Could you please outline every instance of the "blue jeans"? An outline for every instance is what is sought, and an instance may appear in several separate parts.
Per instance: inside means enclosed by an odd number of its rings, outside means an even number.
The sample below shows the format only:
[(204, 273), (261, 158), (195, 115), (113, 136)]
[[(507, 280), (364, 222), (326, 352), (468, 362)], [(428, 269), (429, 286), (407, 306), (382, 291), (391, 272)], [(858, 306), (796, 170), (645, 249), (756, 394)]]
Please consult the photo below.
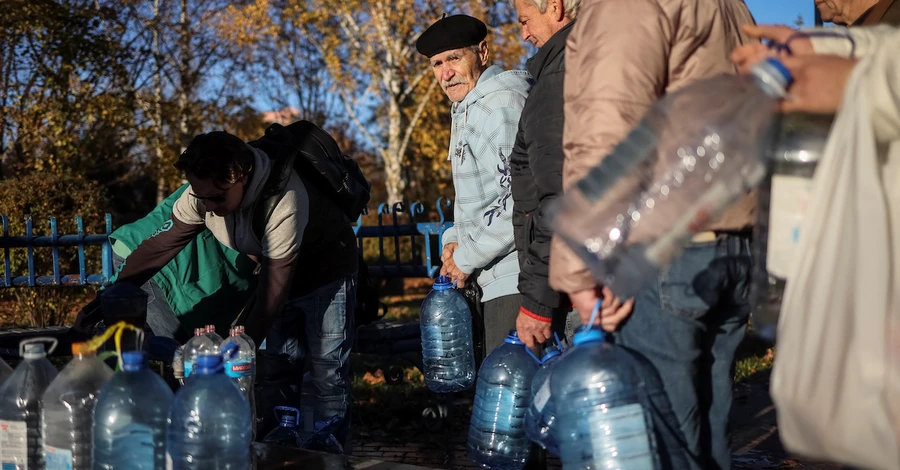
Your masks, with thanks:
[(749, 236), (719, 234), (714, 242), (691, 244), (659, 278), (658, 283), (644, 290), (637, 296), (633, 313), (616, 335), (617, 342), (644, 356), (658, 370), (683, 436), (662, 436), (683, 444), (694, 469), (729, 469), (731, 461), (729, 415), (731, 409), (735, 353), (745, 334), (750, 311), (749, 295), (750, 289), (751, 257)]
[(336, 415), (341, 418), (335, 436), (344, 446), (345, 452), (349, 452), (350, 434), (351, 381), (348, 361), (353, 340), (354, 326), (353, 322), (356, 299), (356, 276), (352, 275), (325, 285), (305, 296), (288, 300), (266, 337), (265, 368), (261, 393), (262, 412), (265, 420), (264, 430), (274, 426), (274, 408), (278, 405), (301, 409), (301, 391), (305, 361), (309, 360), (311, 378), (315, 396), (314, 421), (324, 421)]

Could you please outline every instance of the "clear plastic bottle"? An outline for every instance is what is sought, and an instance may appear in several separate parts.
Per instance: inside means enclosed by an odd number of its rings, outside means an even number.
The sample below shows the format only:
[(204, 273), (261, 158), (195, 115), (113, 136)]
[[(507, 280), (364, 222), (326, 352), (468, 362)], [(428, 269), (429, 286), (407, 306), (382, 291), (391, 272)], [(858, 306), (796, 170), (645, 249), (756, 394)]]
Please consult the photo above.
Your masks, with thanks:
[(4, 361), (0, 358), (0, 385), (2, 385), (8, 377), (12, 375), (13, 369)]
[(72, 343), (73, 358), (48, 387), (43, 396), (42, 426), (44, 439), (44, 450), (46, 470), (90, 470), (92, 466), (92, 443), (93, 411), (101, 388), (113, 375), (113, 371), (90, 350), (87, 343)]
[(550, 384), (549, 380), (552, 372), (552, 366), (562, 354), (560, 345), (554, 345), (546, 349), (541, 359), (541, 365), (535, 374), (531, 384), (532, 402), (525, 420), (526, 435), (534, 442), (540, 445), (554, 455), (559, 455), (559, 446), (554, 432), (555, 418), (555, 405), (550, 392)]
[(255, 379), (256, 375), (255, 364), (255, 348), (244, 339), (240, 334), (237, 327), (230, 329), (230, 335), (223, 343), (221, 349), (223, 354), (230, 344), (234, 344), (237, 348), (237, 352), (233, 357), (226, 359), (225, 366), (225, 374), (235, 382), (244, 394), (250, 407), (251, 415), (252, 437), (254, 441), (256, 437), (256, 413), (255, 390)]
[(44, 469), (43, 435), (41, 425), (41, 416), (43, 409), (41, 400), (46, 389), (59, 372), (47, 359), (44, 343), (52, 343), (49, 352), (54, 351), (58, 340), (51, 338), (33, 338), (20, 342), (20, 355), (23, 359), (17, 366), (12, 374), (0, 387), (0, 441), (2, 445), (0, 460), (2, 468), (15, 470), (33, 468)]
[(141, 351), (122, 352), (122, 370), (116, 373), (101, 389), (94, 411), (93, 444), (93, 470), (162, 470), (166, 469), (165, 452), (165, 434), (167, 414), (173, 397), (172, 391), (159, 375), (147, 368), (147, 353)]
[(424, 381), (430, 390), (437, 393), (449, 393), (462, 391), (471, 388), (475, 381), (475, 366), (472, 336), (472, 316), (465, 298), (454, 288), (450, 279), (445, 276), (439, 276), (433, 285), (433, 290), (425, 297), (420, 310), (420, 322), (424, 371)]
[(757, 64), (750, 75), (722, 75), (691, 84), (660, 99), (631, 133), (597, 166), (565, 193), (555, 209), (554, 227), (556, 232), (583, 260), (599, 282), (608, 286), (621, 298), (631, 298), (649, 282), (656, 279), (661, 268), (668, 265), (691, 240), (694, 235), (719, 218), (729, 206), (759, 184), (765, 175), (764, 152), (771, 146), (777, 115), (777, 104), (792, 80), (789, 71), (774, 58)]
[(250, 464), (251, 429), (249, 404), (243, 394), (234, 382), (226, 376), (223, 355), (229, 358), (236, 348), (228, 346), (223, 354), (204, 354), (198, 358), (192, 378), (176, 393), (169, 415), (166, 439), (167, 458), (171, 470), (197, 469), (212, 470), (246, 470)]
[(203, 328), (195, 328), (194, 335), (184, 346), (183, 351), (183, 374), (185, 378), (190, 377), (197, 357), (201, 354), (214, 354), (218, 352), (218, 347), (210, 337), (206, 335), (206, 330)]
[(286, 447), (299, 448), (302, 443), (302, 438), (298, 429), (298, 425), (300, 416), (300, 411), (294, 408), (283, 406), (276, 406), (275, 409), (276, 416), (279, 420), (279, 426), (273, 430), (264, 438), (263, 443)]
[(550, 380), (551, 395), (557, 404), (566, 404), (556, 407), (556, 434), (560, 447), (560, 456), (565, 469), (615, 468), (624, 470), (661, 468), (658, 449), (663, 449), (667, 468), (687, 468), (687, 462), (680, 448), (667, 435), (656, 432), (660, 426), (678, 430), (678, 425), (658, 376), (653, 367), (624, 349), (606, 341), (606, 336), (598, 327), (590, 328), (585, 326), (579, 328), (573, 339), (573, 346), (555, 362)]
[(216, 334), (216, 329), (215, 325), (210, 324), (205, 326), (205, 330), (204, 334), (211, 339), (217, 348), (222, 345), (223, 339), (217, 332)]
[(531, 445), (525, 431), (524, 420), (531, 401), (531, 383), (540, 363), (519, 339), (515, 330), (511, 330), (504, 343), (489, 354), (479, 370), (475, 397), (467, 442), (467, 455), (470, 460), (486, 468), (499, 469), (521, 469), (528, 459)]

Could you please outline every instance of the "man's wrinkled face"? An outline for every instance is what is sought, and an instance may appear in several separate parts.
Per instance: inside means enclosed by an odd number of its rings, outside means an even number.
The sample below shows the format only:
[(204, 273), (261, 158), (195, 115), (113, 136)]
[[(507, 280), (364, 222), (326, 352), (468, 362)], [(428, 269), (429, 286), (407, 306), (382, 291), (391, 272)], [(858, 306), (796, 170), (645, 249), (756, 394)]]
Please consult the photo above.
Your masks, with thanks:
[(824, 22), (830, 22), (840, 25), (849, 25), (856, 21), (874, 2), (847, 0), (815, 0), (815, 4), (820, 13), (821, 17)]
[[(555, 33), (554, 24), (553, 12), (551, 8), (547, 8), (542, 14), (533, 0), (515, 0), (515, 6), (522, 33), (522, 40), (530, 42), (540, 49)], [(550, 1), (548, 1), (548, 7), (551, 6)]]
[(474, 89), (481, 74), (487, 67), (487, 43), (482, 42), (477, 53), (469, 47), (446, 51), (435, 55), (430, 58), (431, 67), (435, 76), (439, 81), (441, 88), (452, 102), (461, 102), (469, 92)]

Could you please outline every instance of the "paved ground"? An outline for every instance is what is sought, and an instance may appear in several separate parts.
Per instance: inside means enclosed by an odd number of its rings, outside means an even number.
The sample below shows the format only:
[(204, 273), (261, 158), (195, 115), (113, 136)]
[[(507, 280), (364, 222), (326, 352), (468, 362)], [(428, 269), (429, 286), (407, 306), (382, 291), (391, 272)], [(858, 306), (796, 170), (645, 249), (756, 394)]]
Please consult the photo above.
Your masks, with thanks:
[[(463, 397), (456, 399), (456, 417), (444, 421), (442, 429), (429, 432), (421, 422), (417, 431), (400, 424), (402, 420), (398, 417), (394, 431), (385, 432), (375, 426), (356, 430), (356, 442), (354, 455), (358, 456), (433, 468), (454, 469), (479, 468), (465, 458), (465, 441), (470, 400)], [(733, 469), (767, 469), (800, 468), (824, 470), (840, 469), (840, 466), (816, 463), (788, 456), (781, 446), (778, 438), (774, 410), (768, 396), (768, 374), (764, 373), (736, 387), (733, 418), (735, 426)], [(547, 468), (561, 468), (557, 459), (550, 459)]]

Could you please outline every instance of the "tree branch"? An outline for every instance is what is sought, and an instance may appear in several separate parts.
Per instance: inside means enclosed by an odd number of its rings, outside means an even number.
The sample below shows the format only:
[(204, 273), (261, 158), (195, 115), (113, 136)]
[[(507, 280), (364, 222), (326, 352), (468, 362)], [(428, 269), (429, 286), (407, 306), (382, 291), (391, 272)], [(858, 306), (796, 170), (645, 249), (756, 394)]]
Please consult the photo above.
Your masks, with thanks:
[(343, 90), (338, 90), (348, 115), (357, 127), (363, 134), (369, 142), (382, 156), (384, 158), (386, 154), (385, 149), (380, 145), (376, 141), (363, 124), (359, 120), (355, 111), (352, 107), (349, 99)]
[(399, 153), (401, 157), (405, 154), (408, 143), (411, 137), (412, 133), (421, 117), (422, 112), (429, 101), (430, 97), (436, 86), (438, 81), (435, 78), (431, 83), (422, 99), (419, 103), (415, 112), (412, 118), (408, 124), (401, 144)]

